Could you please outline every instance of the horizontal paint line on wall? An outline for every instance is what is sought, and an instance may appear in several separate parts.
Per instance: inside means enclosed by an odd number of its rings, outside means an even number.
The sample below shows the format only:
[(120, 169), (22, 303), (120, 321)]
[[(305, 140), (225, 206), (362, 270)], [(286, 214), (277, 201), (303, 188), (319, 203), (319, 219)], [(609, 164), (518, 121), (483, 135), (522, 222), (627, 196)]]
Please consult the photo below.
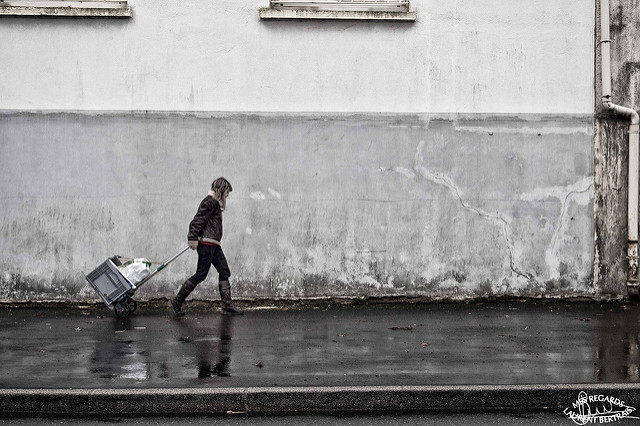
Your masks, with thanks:
[[(160, 194), (123, 193), (116, 195), (103, 194), (92, 196), (62, 195), (64, 196), (31, 194), (4, 196), (0, 196), (0, 200), (69, 200), (85, 201), (88, 200), (121, 200), (132, 199), (136, 200), (143, 199), (147, 200), (164, 199), (180, 199), (191, 200), (201, 197), (202, 193), (184, 194)], [(249, 197), (234, 197), (234, 203), (245, 202), (274, 203), (307, 204), (306, 205), (331, 202), (355, 203), (400, 204), (423, 203), (438, 202), (442, 199), (434, 196), (430, 198), (423, 197), (419, 198), (395, 199), (385, 200), (381, 199), (349, 198), (317, 198), (313, 199), (295, 198), (269, 199), (259, 200)], [(529, 205), (533, 202), (540, 204), (554, 204), (558, 202), (556, 198), (550, 198), (531, 200), (524, 200), (520, 198), (514, 198), (477, 197), (471, 198), (467, 201), (498, 204), (506, 203), (511, 204)]]
[(518, 112), (514, 113), (486, 112), (462, 112), (458, 113), (444, 112), (377, 112), (355, 111), (351, 112), (329, 111), (208, 111), (182, 110), (103, 110), (87, 109), (83, 110), (71, 109), (0, 109), (0, 116), (29, 115), (73, 115), (96, 116), (145, 116), (156, 117), (179, 116), (203, 118), (253, 117), (273, 119), (282, 118), (301, 118), (314, 120), (335, 119), (347, 120), (351, 119), (358, 120), (365, 118), (391, 119), (395, 120), (402, 119), (410, 122), (412, 118), (418, 122), (426, 120), (445, 120), (452, 121), (467, 120), (471, 121), (476, 120), (489, 121), (493, 120), (510, 121), (577, 121), (575, 120), (594, 122), (594, 113), (532, 113)]

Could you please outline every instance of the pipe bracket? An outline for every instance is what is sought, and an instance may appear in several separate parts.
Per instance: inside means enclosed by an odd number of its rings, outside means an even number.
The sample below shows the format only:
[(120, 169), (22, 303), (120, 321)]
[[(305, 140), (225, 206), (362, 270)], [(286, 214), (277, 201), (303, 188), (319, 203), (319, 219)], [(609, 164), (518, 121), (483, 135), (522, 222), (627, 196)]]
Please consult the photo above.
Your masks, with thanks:
[(638, 242), (634, 241), (629, 241), (627, 249), (628, 268), (627, 273), (627, 282), (634, 283), (638, 282), (638, 261), (639, 257), (638, 248)]

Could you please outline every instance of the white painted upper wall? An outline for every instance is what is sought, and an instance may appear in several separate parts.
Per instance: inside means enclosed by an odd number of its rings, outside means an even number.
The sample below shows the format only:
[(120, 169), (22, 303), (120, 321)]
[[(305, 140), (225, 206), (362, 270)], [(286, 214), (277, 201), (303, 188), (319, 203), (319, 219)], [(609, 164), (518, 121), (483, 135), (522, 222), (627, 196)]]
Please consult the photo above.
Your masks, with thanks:
[(261, 22), (257, 10), (268, 5), (267, 0), (228, 0), (179, 2), (163, 0), (129, 0), (135, 15), (129, 20), (1, 18), (0, 23), (0, 109), (31, 110), (119, 110), (336, 112), (497, 113), (593, 113), (595, 0), (566, 1), (546, 0), (414, 0), (412, 5), (417, 14), (416, 23), (287, 21), (283, 22)]

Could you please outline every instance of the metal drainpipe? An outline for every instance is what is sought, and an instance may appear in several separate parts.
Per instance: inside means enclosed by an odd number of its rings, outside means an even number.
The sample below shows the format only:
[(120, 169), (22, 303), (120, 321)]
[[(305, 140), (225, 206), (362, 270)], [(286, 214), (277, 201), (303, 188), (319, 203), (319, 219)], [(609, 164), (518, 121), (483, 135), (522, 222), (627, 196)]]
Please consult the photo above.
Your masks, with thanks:
[(600, 6), (601, 24), (601, 42), (602, 80), (602, 103), (604, 107), (616, 114), (630, 118), (629, 133), (628, 204), (628, 245), (627, 254), (628, 260), (627, 287), (630, 292), (637, 293), (638, 289), (638, 191), (640, 152), (639, 129), (640, 117), (635, 110), (614, 104), (611, 99), (610, 27), (609, 22), (609, 0), (601, 0)]

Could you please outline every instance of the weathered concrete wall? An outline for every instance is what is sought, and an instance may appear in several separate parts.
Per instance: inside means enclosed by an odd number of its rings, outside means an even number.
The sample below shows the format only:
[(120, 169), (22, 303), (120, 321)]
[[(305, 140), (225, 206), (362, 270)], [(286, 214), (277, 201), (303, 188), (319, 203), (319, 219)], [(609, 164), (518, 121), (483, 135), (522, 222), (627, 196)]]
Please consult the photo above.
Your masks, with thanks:
[[(416, 23), (326, 22), (260, 22), (255, 0), (177, 3), (163, 0), (132, 4), (134, 17), (127, 21), (3, 18), (0, 39), (7, 41), (0, 51), (0, 164), (3, 173), (0, 182), (0, 299), (95, 299), (83, 276), (111, 254), (131, 254), (161, 261), (184, 245), (186, 226), (214, 176), (226, 175), (235, 187), (225, 219), (227, 232), (224, 241), (238, 293), (245, 296), (416, 295), (463, 297), (493, 294), (563, 296), (593, 294), (594, 225), (593, 210), (593, 2), (470, 0), (412, 2), (418, 17)], [(139, 293), (142, 298), (171, 295), (180, 281), (191, 274), (196, 258), (189, 252)], [(216, 292), (205, 286), (196, 295), (213, 298)], [(46, 113), (55, 109), (80, 113)]]
[[(593, 293), (593, 125), (591, 116), (486, 116), (376, 115), (118, 114), (0, 114), (0, 167), (4, 174), (0, 184), (0, 300), (96, 299), (83, 276), (112, 254), (143, 256), (162, 261), (185, 245), (187, 226), (214, 176), (227, 176), (234, 186), (224, 218), (225, 232), (223, 243), (233, 274), (232, 281), (238, 295), (256, 297), (306, 297), (330, 295), (424, 295), (436, 297), (471, 297), (481, 295), (589, 295)], [(194, 271), (196, 258), (190, 251), (138, 292), (141, 298), (172, 295), (179, 283)], [(216, 297), (214, 272), (195, 297)]]
[[(627, 266), (627, 224), (628, 170), (628, 120), (615, 116), (604, 110), (601, 104), (601, 65), (600, 50), (597, 48), (595, 90), (596, 106), (595, 167), (595, 209), (596, 251), (594, 280), (596, 292), (604, 294), (626, 295)], [(640, 40), (640, 3), (636, 0), (611, 0), (610, 9), (611, 64), (612, 74), (612, 98), (614, 103), (636, 109), (640, 109)], [(596, 43), (600, 42), (600, 2), (597, 0)]]
[(0, 54), (0, 109), (22, 110), (255, 111), (312, 112), (497, 113), (590, 114), (593, 110), (593, 0), (565, 1), (457, 0), (453, 1), (421, 0), (411, 3), (417, 14), (416, 23), (326, 22), (260, 22), (257, 9), (268, 6), (268, 0), (227, 0), (182, 2), (160, 0), (132, 2), (134, 18), (127, 20), (88, 20), (1, 18), (0, 39), (4, 41)]
[(595, 156), (595, 259), (594, 282), (596, 292), (605, 295), (626, 295), (627, 267), (627, 239), (628, 135), (628, 123), (622, 120), (600, 115), (596, 118)]

